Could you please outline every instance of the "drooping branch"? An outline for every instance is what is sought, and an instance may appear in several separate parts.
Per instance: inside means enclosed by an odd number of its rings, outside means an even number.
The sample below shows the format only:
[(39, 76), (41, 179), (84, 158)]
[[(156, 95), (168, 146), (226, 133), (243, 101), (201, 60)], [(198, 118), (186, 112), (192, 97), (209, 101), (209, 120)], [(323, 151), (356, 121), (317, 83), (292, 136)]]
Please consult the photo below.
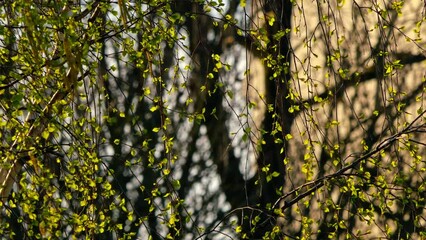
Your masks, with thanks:
[[(426, 128), (426, 123), (414, 126), (417, 122), (421, 121), (422, 117), (426, 114), (426, 110), (425, 110), (417, 116), (409, 125), (402, 130), (395, 134), (387, 138), (380, 143), (373, 149), (354, 160), (352, 163), (345, 166), (335, 172), (319, 178), (310, 182), (304, 184), (298, 187), (282, 196), (277, 200), (273, 206), (273, 210), (282, 201), (291, 196), (299, 192), (301, 192), (299, 195), (288, 201), (284, 201), (284, 206), (283, 204), (282, 210), (289, 208), (293, 205), (297, 203), (302, 199), (308, 196), (320, 188), (324, 186), (325, 182), (328, 180), (339, 178), (343, 176), (350, 170), (354, 169), (360, 163), (379, 153), (383, 150), (385, 150), (392, 146), (395, 142), (402, 138), (404, 134), (408, 134), (416, 132), (424, 133)], [(309, 188), (302, 193), (301, 190), (305, 188)]]
[[(56, 108), (53, 106), (70, 96), (73, 98), (77, 83), (83, 80), (91, 72), (87, 71), (83, 72), (81, 67), (82, 55), (81, 49), (79, 49), (70, 41), (71, 37), (67, 35), (67, 31), (63, 28), (58, 29), (58, 44), (62, 44), (63, 52), (60, 57), (56, 55), (50, 61), (55, 61), (63, 57), (64, 60), (61, 65), (67, 64), (68, 68), (65, 75), (62, 78), (61, 87), (54, 93), (39, 115), (38, 120), (30, 119), (31, 114), (29, 114), (24, 124), (28, 124), (30, 127), (27, 132), (22, 133), (10, 146), (9, 151), (14, 152), (20, 143), (19, 140), (24, 139), (32, 139), (41, 135), (45, 130), (49, 122), (50, 116), (56, 116), (61, 114), (64, 106), (60, 104)], [(6, 156), (3, 160), (4, 164), (0, 169), (0, 197), (5, 200), (10, 194), (14, 182), (17, 181), (17, 177), (22, 169), (24, 162), (22, 159), (26, 157), (27, 153), (25, 155), (19, 154), (16, 156), (12, 154)], [(82, 12), (73, 16), (72, 19), (78, 21), (90, 15), (88, 21), (93, 22), (99, 17), (100, 9), (99, 5), (101, 1), (96, 1)], [(81, 43), (88, 43), (92, 41), (87, 33), (81, 33)], [(4, 89), (12, 86), (22, 80), (20, 79), (0, 87)], [(62, 9), (60, 14), (67, 14), (72, 11), (67, 7)], [(41, 66), (48, 66), (47, 62)], [(97, 43), (102, 39), (96, 39)], [(68, 22), (71, 24), (76, 22)]]
[[(33, 120), (29, 118), (30, 114), (26, 120), (26, 122), (33, 121), (27, 133), (25, 133), (22, 137), (18, 137), (9, 148), (10, 153), (14, 151), (19, 143), (18, 140), (21, 139), (31, 139), (38, 136), (46, 129), (48, 122), (49, 116), (52, 116), (54, 107), (54, 105), (62, 100), (66, 99), (69, 95), (73, 93), (74, 89), (78, 82), (85, 78), (89, 73), (87, 70), (85, 73), (70, 83), (70, 88), (65, 90), (64, 89), (60, 89), (55, 92), (47, 104), (41, 112), (39, 116), (39, 122)], [(11, 190), (14, 182), (17, 181), (17, 177), (22, 168), (23, 161), (21, 160), (28, 155), (28, 152), (23, 152), (17, 156), (11, 155), (7, 155), (3, 161), (11, 165), (8, 166), (2, 166), (0, 169), (0, 199), (6, 199), (9, 195)], [(60, 104), (56, 109), (55, 115), (61, 114), (64, 105)]]
[[(316, 103), (315, 99), (322, 98), (320, 99), (325, 99), (329, 97), (332, 92), (338, 100), (344, 93), (347, 89), (360, 83), (366, 82), (373, 79), (377, 78), (376, 66), (372, 66), (365, 71), (360, 73), (356, 72), (352, 73), (347, 79), (340, 79), (340, 82), (336, 84), (336, 85), (326, 89), (321, 93), (313, 97), (303, 100), (298, 103), (299, 106), (302, 107), (307, 104), (309, 106)], [(426, 60), (426, 56), (423, 54), (418, 54), (414, 55), (409, 53), (396, 53), (396, 59), (400, 59), (400, 64), (404, 65), (408, 65), (418, 63)], [(338, 90), (333, 93), (333, 91), (336, 89)]]

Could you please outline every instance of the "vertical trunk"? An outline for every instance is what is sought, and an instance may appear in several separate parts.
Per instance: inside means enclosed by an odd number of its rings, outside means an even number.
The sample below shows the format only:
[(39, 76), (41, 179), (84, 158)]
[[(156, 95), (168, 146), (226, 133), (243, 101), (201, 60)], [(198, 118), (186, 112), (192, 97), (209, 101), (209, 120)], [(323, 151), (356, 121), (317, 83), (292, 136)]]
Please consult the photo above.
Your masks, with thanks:
[[(266, 30), (269, 41), (261, 42), (256, 46), (251, 46), (250, 65), (250, 76), (247, 89), (248, 100), (262, 104), (259, 95), (265, 93), (266, 97), (265, 100), (268, 105), (273, 107), (273, 111), (267, 111), (266, 108), (257, 108), (253, 109), (253, 124), (263, 120), (262, 128), (267, 132), (263, 134), (264, 144), (257, 160), (258, 166), (258, 176), (254, 178), (260, 182), (258, 188), (250, 188), (248, 193), (249, 199), (256, 199), (253, 203), (260, 203), (260, 207), (265, 207), (269, 204), (273, 204), (280, 196), (285, 182), (285, 171), (284, 160), (288, 146), (285, 140), (285, 136), (290, 132), (295, 116), (288, 111), (292, 100), (288, 98), (290, 73), (289, 66), (289, 34), (285, 34), (282, 38), (277, 39), (273, 37), (279, 32), (291, 28), (291, 22), (292, 4), (289, 0), (283, 1), (278, 0), (270, 1), (253, 0), (251, 7), (251, 29), (256, 30), (262, 29)], [(261, 238), (277, 224), (276, 220), (265, 214), (261, 213), (256, 229), (250, 237), (257, 238)], [(254, 227), (249, 220), (243, 220), (243, 225), (244, 231), (248, 233)], [(267, 176), (274, 172), (278, 172), (280, 176), (267, 180)], [(271, 17), (275, 18), (275, 23), (271, 25), (267, 22)], [(283, 131), (275, 133), (279, 124)], [(256, 50), (257, 46), (260, 46), (261, 51)], [(266, 60), (269, 55), (272, 59)], [(263, 171), (268, 167), (269, 171)], [(271, 64), (268, 68), (266, 64)], [(276, 61), (273, 64), (271, 60)]]
[[(285, 174), (283, 161), (286, 155), (287, 144), (284, 140), (286, 135), (290, 132), (294, 119), (294, 115), (288, 111), (291, 104), (291, 99), (287, 98), (289, 85), (290, 73), (289, 69), (284, 69), (289, 67), (289, 35), (287, 34), (280, 39), (274, 39), (274, 35), (279, 31), (284, 31), (290, 27), (290, 21), (292, 4), (288, 1), (275, 1), (270, 1), (261, 7), (265, 15), (276, 17), (276, 22), (272, 26), (265, 24), (267, 31), (268, 38), (271, 42), (266, 47), (265, 55), (272, 55), (273, 59), (278, 63), (270, 69), (266, 69), (266, 80), (267, 104), (271, 104), (275, 109), (271, 112), (267, 112), (264, 121), (264, 129), (268, 132), (264, 136), (266, 144), (263, 148), (263, 153), (259, 161), (259, 167), (270, 165), (271, 171), (276, 171), (280, 173), (279, 177), (275, 178), (269, 183), (264, 182), (262, 197), (262, 202), (266, 204), (273, 202), (278, 198), (277, 191), (283, 186), (284, 182)], [(282, 133), (272, 134), (276, 128), (278, 122), (282, 128)], [(284, 143), (277, 143), (276, 139), (281, 139)], [(274, 76), (278, 71), (280, 74)], [(275, 113), (277, 117), (273, 117)], [(277, 48), (272, 47), (277, 45)]]

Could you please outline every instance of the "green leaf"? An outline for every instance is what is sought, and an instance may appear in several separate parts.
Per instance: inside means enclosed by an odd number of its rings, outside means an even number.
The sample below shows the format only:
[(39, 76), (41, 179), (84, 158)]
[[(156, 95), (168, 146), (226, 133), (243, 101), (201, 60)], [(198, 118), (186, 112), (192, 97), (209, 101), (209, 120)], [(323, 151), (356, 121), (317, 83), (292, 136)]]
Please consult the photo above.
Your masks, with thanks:
[(179, 190), (181, 187), (180, 181), (178, 180), (172, 180), (171, 182), (174, 190)]
[(50, 134), (49, 131), (43, 131), (42, 134), (42, 138), (46, 140), (48, 139)]
[(152, 106), (150, 109), (151, 112), (156, 112), (154, 111), (158, 110), (159, 106)]
[(268, 23), (270, 26), (274, 26), (273, 25), (275, 21), (275, 18), (273, 17), (268, 17)]

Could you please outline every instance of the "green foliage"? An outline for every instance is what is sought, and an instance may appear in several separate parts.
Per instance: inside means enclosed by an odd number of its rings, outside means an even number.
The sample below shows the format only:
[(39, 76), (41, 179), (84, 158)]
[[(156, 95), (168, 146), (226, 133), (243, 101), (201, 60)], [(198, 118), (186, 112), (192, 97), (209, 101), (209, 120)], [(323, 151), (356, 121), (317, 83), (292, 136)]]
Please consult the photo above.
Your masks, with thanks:
[(425, 79), (422, 75), (424, 18), (422, 10), (411, 16), (415, 4), (402, 1), (383, 2), (321, 1), (201, 1), (125, 1), (45, 1), (5, 0), (0, 6), (0, 191), (1, 198), (0, 235), (6, 239), (223, 239), (351, 239), (366, 238), (409, 239), (426, 237), (425, 210), (426, 147), (423, 140), (426, 132), (425, 101)]

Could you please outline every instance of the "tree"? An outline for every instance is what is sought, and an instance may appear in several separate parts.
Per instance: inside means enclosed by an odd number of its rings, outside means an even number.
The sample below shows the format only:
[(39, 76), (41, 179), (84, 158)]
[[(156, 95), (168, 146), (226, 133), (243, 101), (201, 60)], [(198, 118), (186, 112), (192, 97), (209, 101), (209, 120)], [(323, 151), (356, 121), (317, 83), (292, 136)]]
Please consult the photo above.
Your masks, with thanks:
[(426, 131), (425, 102), (425, 78), (421, 66), (425, 59), (423, 47), (423, 10), (413, 2), (315, 1), (270, 0), (234, 1), (124, 1), (5, 1), (1, 3), (0, 123), (1, 145), (0, 150), (1, 234), (4, 238), (25, 239), (43, 238), (144, 239), (220, 239), (367, 238), (412, 239), (426, 236), (424, 187), (426, 149), (423, 140)]

